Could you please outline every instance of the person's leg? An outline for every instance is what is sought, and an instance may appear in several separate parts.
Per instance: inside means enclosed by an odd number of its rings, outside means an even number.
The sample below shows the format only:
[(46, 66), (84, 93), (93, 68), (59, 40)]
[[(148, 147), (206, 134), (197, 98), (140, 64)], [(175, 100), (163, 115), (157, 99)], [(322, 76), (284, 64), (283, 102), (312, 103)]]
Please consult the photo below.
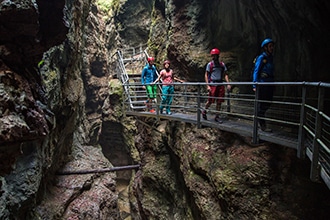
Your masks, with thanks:
[(151, 97), (150, 85), (146, 85), (147, 100), (146, 101), (146, 107), (149, 112), (150, 109), (150, 95)]
[(152, 96), (154, 97), (152, 97), (155, 103), (157, 103), (157, 98), (156, 100), (157, 96), (157, 85), (152, 85)]
[(163, 113), (163, 110), (166, 105), (168, 93), (168, 89), (167, 87), (169, 86), (163, 86), (162, 89), (162, 98), (160, 108), (160, 113)]
[(147, 85), (146, 87), (148, 99), (146, 102), (147, 111), (154, 112), (152, 108), (153, 94), (153, 90), (152, 85)]
[(150, 99), (151, 98), (150, 102), (151, 106), (151, 108), (150, 112), (154, 113), (155, 111), (153, 108), (152, 103), (157, 103), (157, 98), (156, 100), (157, 96), (157, 85), (151, 85), (151, 95)]
[[(270, 107), (271, 105), (270, 101), (274, 100), (273, 99), (273, 88), (270, 86), (260, 86), (259, 91), (259, 98), (260, 102), (258, 104), (258, 109), (257, 116), (260, 117), (265, 118), (266, 112)], [(259, 117), (258, 121), (262, 130), (265, 131), (271, 131), (271, 129), (268, 129), (266, 125), (266, 120), (264, 119), (260, 119)]]
[(225, 94), (225, 91), (224, 86), (217, 86), (217, 87), (216, 91), (215, 96), (218, 97), (216, 104), (216, 109), (217, 113), (216, 111), (215, 121), (219, 123), (220, 123), (224, 122), (220, 119), (221, 103), (225, 101), (224, 100), (223, 98)]
[(202, 115), (203, 119), (207, 120), (207, 110), (211, 105), (214, 101), (215, 94), (216, 88), (216, 86), (210, 86), (210, 90), (208, 94), (208, 99), (205, 105), (205, 109), (202, 111)]
[(167, 90), (168, 95), (166, 101), (167, 105), (166, 108), (166, 112), (167, 114), (171, 114), (170, 108), (172, 103), (174, 91), (174, 87), (172, 86), (168, 86), (168, 92)]

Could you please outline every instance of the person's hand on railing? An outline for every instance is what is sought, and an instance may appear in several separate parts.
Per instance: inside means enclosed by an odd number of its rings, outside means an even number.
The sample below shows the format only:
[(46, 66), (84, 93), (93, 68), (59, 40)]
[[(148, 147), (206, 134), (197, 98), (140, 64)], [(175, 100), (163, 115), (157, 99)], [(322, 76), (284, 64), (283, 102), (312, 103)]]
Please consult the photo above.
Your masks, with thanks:
[(230, 91), (231, 89), (231, 85), (227, 85), (227, 91)]

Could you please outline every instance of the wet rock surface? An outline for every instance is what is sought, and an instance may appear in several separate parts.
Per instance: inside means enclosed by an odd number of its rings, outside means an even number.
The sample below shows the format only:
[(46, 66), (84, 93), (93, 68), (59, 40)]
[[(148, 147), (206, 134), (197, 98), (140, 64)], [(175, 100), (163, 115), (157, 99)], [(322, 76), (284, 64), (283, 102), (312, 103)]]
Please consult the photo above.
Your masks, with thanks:
[(141, 154), (142, 170), (137, 173), (133, 184), (131, 201), (134, 206), (133, 213), (138, 216), (146, 216), (151, 219), (155, 219), (160, 216), (172, 219), (297, 219), (308, 218), (325, 219), (328, 213), (329, 200), (329, 191), (323, 182), (314, 183), (309, 180), (309, 160), (298, 160), (294, 150), (271, 144), (265, 144), (258, 146), (250, 146), (248, 140), (238, 135), (232, 134), (209, 128), (196, 129), (195, 125), (190, 125), (177, 122), (167, 122), (163, 121), (156, 127), (151, 126), (147, 129), (143, 129), (137, 139), (138, 150)]
[[(36, 207), (36, 215), (42, 219), (118, 219), (118, 211), (116, 187), (116, 181), (115, 183), (116, 173), (111, 173), (76, 175), (56, 175), (52, 181), (47, 187), (48, 192), (41, 204)], [(101, 148), (97, 148), (92, 146), (81, 146), (72, 152), (75, 158), (64, 166), (59, 172), (84, 171), (106, 168), (108, 168), (112, 166), (103, 156)]]

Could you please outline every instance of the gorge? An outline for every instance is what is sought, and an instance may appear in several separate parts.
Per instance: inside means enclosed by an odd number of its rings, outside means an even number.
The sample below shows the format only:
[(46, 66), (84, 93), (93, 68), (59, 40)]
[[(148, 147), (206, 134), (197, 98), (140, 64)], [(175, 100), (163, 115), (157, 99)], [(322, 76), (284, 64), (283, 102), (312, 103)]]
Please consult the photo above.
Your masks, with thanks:
[[(276, 42), (275, 63), (277, 81), (317, 81), (329, 82), (327, 59), (330, 53), (329, 2), (324, 0), (309, 1), (247, 0), (91, 0), (2, 0), (0, 7), (0, 219), (325, 219), (329, 216), (330, 192), (323, 182), (311, 182), (309, 178), (310, 161), (298, 159), (294, 150), (268, 143), (255, 147), (239, 135), (210, 128), (197, 129), (194, 125), (182, 122), (164, 121), (157, 123), (151, 119), (126, 116), (121, 107), (122, 85), (115, 77), (113, 54), (119, 49), (146, 46), (160, 68), (163, 59), (170, 59), (174, 70), (185, 80), (195, 82), (203, 81), (205, 65), (209, 59), (209, 50), (214, 47), (220, 48), (222, 58), (228, 66), (232, 81), (249, 81), (252, 58), (260, 51), (260, 42), (266, 37), (272, 37)], [(122, 172), (98, 173), (84, 175), (57, 175), (57, 171), (98, 169), (140, 163), (142, 169)], [(118, 186), (125, 188), (119, 193)], [(129, 201), (120, 201), (125, 196)]]

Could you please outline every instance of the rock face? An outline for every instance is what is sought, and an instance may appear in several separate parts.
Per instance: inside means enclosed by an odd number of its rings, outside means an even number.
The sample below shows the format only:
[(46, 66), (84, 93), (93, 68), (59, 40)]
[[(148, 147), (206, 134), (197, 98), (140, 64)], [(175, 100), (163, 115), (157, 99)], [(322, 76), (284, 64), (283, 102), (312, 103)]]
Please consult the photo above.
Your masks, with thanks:
[(259, 0), (239, 1), (208, 1), (198, 0), (182, 1), (171, 0), (167, 1), (156, 1), (150, 37), (151, 48), (160, 62), (165, 58), (169, 58), (178, 72), (183, 73), (190, 80), (202, 80), (201, 76), (204, 71), (204, 66), (208, 60), (209, 51), (214, 47), (218, 47), (222, 52), (222, 58), (229, 67), (232, 81), (249, 81), (251, 65), (254, 56), (260, 52), (260, 44), (265, 37), (272, 37), (276, 42), (275, 58), (276, 76), (276, 81), (330, 81), (327, 72), (327, 68), (323, 60), (329, 58), (330, 45), (328, 41), (330, 33), (329, 27), (325, 21), (329, 20), (329, 2), (323, 0), (311, 1), (298, 1), (291, 0), (283, 2), (278, 0), (266, 1)]
[(105, 45), (105, 27), (98, 15), (98, 9), (92, 6), (90, 1), (43, 1), (1, 1), (0, 14), (1, 31), (0, 42), (0, 157), (1, 161), (0, 176), (0, 219), (71, 219), (87, 216), (96, 219), (116, 218), (118, 214), (115, 174), (94, 174), (83, 176), (63, 176), (53, 175), (60, 169), (68, 171), (73, 170), (98, 169), (112, 166), (104, 156), (98, 142), (101, 125), (101, 109), (106, 96), (109, 57)]
[[(46, 120), (52, 116), (52, 113), (46, 111), (45, 91), (41, 82), (40, 74), (36, 68), (36, 64), (42, 59), (43, 52), (47, 51), (51, 47), (59, 44), (66, 38), (67, 28), (62, 20), (65, 19), (63, 12), (64, 6), (64, 1), (51, 1), (43, 2), (42, 0), (38, 6), (31, 1), (2, 1), (0, 5), (0, 20), (1, 24), (0, 35), (0, 78), (3, 89), (0, 97), (1, 103), (0, 108), (1, 114), (0, 123), (0, 143), (8, 142), (34, 140), (49, 133), (49, 125)], [(53, 15), (59, 15), (48, 19)]]
[[(222, 132), (216, 129), (206, 128), (198, 129), (193, 125), (177, 122), (161, 121), (158, 125), (152, 120), (144, 120), (150, 127), (146, 128), (145, 124), (137, 124), (140, 131), (136, 141), (137, 150), (140, 154), (141, 171), (136, 174), (131, 193), (132, 212), (136, 219), (262, 219), (296, 219), (309, 218), (322, 219), (327, 217), (329, 211), (320, 207), (329, 207), (329, 190), (324, 184), (313, 183), (308, 179), (309, 161), (297, 160), (295, 151), (280, 146), (264, 144), (257, 147), (248, 146), (250, 141), (238, 135)], [(316, 205), (315, 200), (321, 202)]]
[[(247, 145), (242, 137), (212, 129), (197, 129), (189, 124), (166, 122), (159, 124), (144, 118), (137, 119), (125, 117), (121, 108), (121, 87), (115, 79), (109, 82), (116, 70), (111, 69), (112, 55), (119, 47), (143, 46), (147, 44), (151, 55), (155, 56), (158, 67), (164, 58), (170, 59), (173, 67), (181, 77), (191, 81), (203, 81), (204, 64), (209, 60), (208, 51), (215, 46), (222, 50), (222, 57), (229, 67), (232, 80), (243, 81), (248, 80), (251, 59), (258, 53), (261, 40), (269, 36), (276, 40), (277, 81), (294, 81), (298, 80), (329, 81), (325, 59), (329, 57), (329, 3), (325, 1), (267, 1), (255, 0), (245, 1), (165, 0), (145, 1), (134, 0), (114, 1), (105, 19), (93, 1), (25, 0), (20, 1), (1, 1), (0, 6), (0, 210), (0, 219), (123, 219), (130, 215), (132, 219), (244, 219), (251, 218), (270, 219), (290, 219), (313, 218), (318, 214), (319, 219), (327, 217), (329, 208), (329, 190), (320, 183), (311, 183), (303, 170), (308, 170), (309, 162), (297, 160), (293, 151), (277, 146), (264, 145), (256, 148)], [(84, 170), (105, 168), (126, 163), (141, 163), (142, 167), (137, 173), (129, 172), (118, 175), (113, 173), (78, 176), (58, 176), (57, 171)], [(131, 182), (129, 193), (131, 212), (119, 210), (116, 178)]]

